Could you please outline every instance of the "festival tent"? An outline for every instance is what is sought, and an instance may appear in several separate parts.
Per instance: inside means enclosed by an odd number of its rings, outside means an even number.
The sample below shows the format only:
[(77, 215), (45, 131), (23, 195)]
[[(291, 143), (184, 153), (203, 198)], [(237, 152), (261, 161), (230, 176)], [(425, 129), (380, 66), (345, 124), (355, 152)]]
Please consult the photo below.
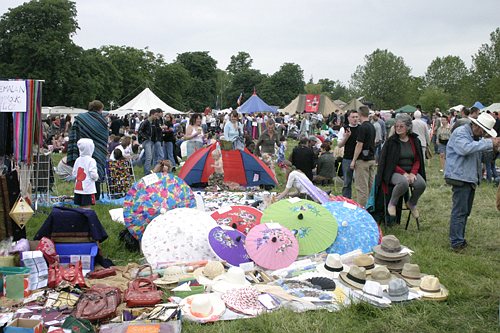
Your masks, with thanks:
[(344, 112), (347, 112), (349, 110), (358, 110), (359, 108), (360, 107), (365, 105), (359, 100), (362, 98), (355, 98), (351, 100), (342, 108)]
[(417, 110), (416, 107), (415, 107), (411, 105), (406, 105), (404, 106), (399, 108), (394, 111), (396, 113), (412, 113), (416, 111)]
[(486, 108), (485, 107), (481, 102), (477, 101), (476, 101), (472, 107), (475, 107), (481, 110), (482, 109)]
[(276, 113), (277, 109), (271, 106), (270, 106), (266, 103), (254, 92), (252, 96), (240, 106), (238, 112), (244, 114), (251, 114), (261, 112), (267, 112)]
[[(325, 95), (319, 95), (319, 101), (317, 109), (317, 113), (321, 113), (323, 116), (327, 116), (332, 113), (338, 110), (343, 114), (343, 109), (333, 101), (329, 97)], [(283, 109), (282, 108), (281, 112), (290, 114), (290, 115), (298, 113), (301, 114), (306, 110), (307, 96), (306, 94), (299, 95)]]
[(500, 103), (494, 103), (488, 106), (483, 109), (484, 111), (489, 110), (491, 112), (496, 112), (494, 111), (500, 112)]
[(139, 112), (144, 113), (149, 113), (150, 110), (158, 108), (162, 109), (164, 112), (172, 114), (184, 114), (184, 113), (173, 108), (165, 103), (148, 88), (145, 88), (143, 91), (127, 103), (119, 108), (115, 110), (110, 111), (111, 114), (122, 116), (126, 115), (126, 114)]
[(78, 108), (62, 106), (54, 106), (52, 107), (42, 107), (42, 114), (53, 115), (73, 115), (88, 112), (88, 110)]
[[(244, 151), (238, 150), (221, 150), (224, 169), (224, 181), (237, 183), (243, 186), (277, 185), (277, 181), (271, 170), (261, 161), (246, 149)], [(212, 144), (211, 146), (197, 150), (187, 160), (180, 171), (178, 175), (183, 180), (189, 185), (203, 183), (207, 183), (209, 176), (214, 172), (213, 164), (212, 151), (216, 148), (216, 144)]]

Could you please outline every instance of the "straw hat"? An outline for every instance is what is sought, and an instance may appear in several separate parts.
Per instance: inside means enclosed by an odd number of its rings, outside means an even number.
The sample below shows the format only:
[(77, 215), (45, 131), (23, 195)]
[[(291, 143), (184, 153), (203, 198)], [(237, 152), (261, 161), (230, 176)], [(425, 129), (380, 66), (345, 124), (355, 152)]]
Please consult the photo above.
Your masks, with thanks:
[(346, 272), (349, 270), (348, 266), (343, 264), (340, 254), (332, 253), (334, 254), (328, 254), (325, 262), (318, 265), (316, 268), (317, 271), (327, 276), (330, 276), (334, 278), (338, 278), (339, 273), (343, 271)]
[(398, 259), (403, 257), (407, 255), (407, 253), (403, 253), (401, 252), (403, 248), (400, 243), (399, 239), (393, 235), (387, 235), (382, 238), (381, 244), (373, 247), (373, 252), (388, 258)]
[(427, 274), (421, 274), (420, 269), (418, 264), (405, 263), (402, 270), (401, 274), (400, 274), (403, 279), (409, 284), (413, 287), (419, 287), (421, 282), (421, 278)]
[(409, 298), (409, 289), (406, 283), (403, 279), (397, 278), (389, 282), (388, 289), (387, 291), (383, 293), (383, 295), (391, 300), (391, 302), (398, 302), (407, 301)]
[(398, 260), (388, 261), (383, 258), (381, 259), (379, 255), (375, 253), (375, 259), (374, 259), (376, 264), (385, 266), (392, 272), (401, 272), (405, 263), (409, 263), (410, 259), (409, 255), (407, 255)]
[(165, 269), (161, 278), (154, 280), (153, 282), (158, 285), (166, 285), (176, 283), (178, 283), (180, 279), (181, 278), (186, 275), (183, 270), (180, 266), (177, 266), (173, 265), (175, 266), (170, 266)]
[(389, 269), (385, 266), (376, 266), (372, 271), (370, 275), (367, 279), (370, 280), (380, 283), (382, 285), (386, 285), (392, 280), (396, 277), (390, 273)]
[(435, 300), (446, 300), (449, 294), (448, 290), (442, 285), (440, 283), (438, 278), (432, 275), (428, 275), (421, 278), (420, 289), (424, 299)]
[[(194, 277), (201, 283), (205, 282), (209, 282), (218, 276), (219, 276), (225, 273), (225, 271), (224, 267), (222, 263), (218, 261), (208, 261), (206, 265), (203, 267), (197, 268), (193, 273)], [(210, 280), (208, 281), (203, 281), (203, 279)]]
[(489, 135), (494, 138), (497, 136), (497, 132), (492, 128), (494, 127), (496, 122), (493, 116), (485, 112), (484, 112), (479, 115), (477, 119), (471, 118), (469, 118), (473, 123), (479, 126)]
[(365, 254), (361, 254), (353, 259), (353, 264), (359, 267), (361, 267), (365, 268), (366, 272), (366, 274), (371, 274), (371, 271), (375, 268), (375, 264), (374, 259), (371, 255)]
[(342, 281), (346, 283), (349, 287), (352, 287), (356, 289), (363, 289), (363, 287), (366, 282), (366, 272), (364, 268), (361, 268), (357, 266), (353, 265), (352, 267), (351, 265), (349, 272), (341, 272), (339, 276)]
[(250, 281), (246, 280), (245, 273), (243, 269), (239, 267), (230, 267), (227, 272), (215, 278), (212, 288), (213, 291), (224, 293), (231, 289), (241, 288), (250, 285)]
[(225, 303), (227, 307), (236, 312), (241, 313), (248, 315), (255, 316), (261, 313), (264, 309), (262, 305), (258, 299), (259, 293), (255, 287), (251, 286), (247, 286), (242, 288), (230, 290), (223, 295), (222, 294), (222, 299)]
[(180, 304), (183, 311), (184, 317), (192, 321), (201, 322), (210, 322), (219, 320), (226, 308), (224, 303), (218, 294), (209, 293), (211, 294), (198, 294), (189, 296), (183, 299)]

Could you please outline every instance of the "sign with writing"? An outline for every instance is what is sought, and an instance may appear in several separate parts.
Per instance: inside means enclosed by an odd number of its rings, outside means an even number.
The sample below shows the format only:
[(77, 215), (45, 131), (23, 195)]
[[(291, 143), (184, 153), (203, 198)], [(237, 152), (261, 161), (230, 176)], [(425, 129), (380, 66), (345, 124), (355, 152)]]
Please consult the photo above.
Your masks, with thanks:
[(27, 98), (26, 81), (0, 81), (0, 112), (26, 112), (27, 108)]

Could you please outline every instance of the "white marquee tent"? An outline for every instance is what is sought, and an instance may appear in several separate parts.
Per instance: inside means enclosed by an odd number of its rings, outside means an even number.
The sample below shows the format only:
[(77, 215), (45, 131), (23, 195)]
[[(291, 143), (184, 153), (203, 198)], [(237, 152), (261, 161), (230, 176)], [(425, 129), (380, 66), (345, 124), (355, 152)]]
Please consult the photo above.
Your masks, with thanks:
[(174, 114), (184, 114), (184, 113), (175, 109), (168, 105), (164, 102), (152, 92), (149, 88), (145, 88), (143, 91), (127, 103), (121, 107), (115, 110), (110, 111), (109, 113), (121, 116), (131, 113), (149, 113), (150, 110), (158, 108), (162, 109), (164, 112)]

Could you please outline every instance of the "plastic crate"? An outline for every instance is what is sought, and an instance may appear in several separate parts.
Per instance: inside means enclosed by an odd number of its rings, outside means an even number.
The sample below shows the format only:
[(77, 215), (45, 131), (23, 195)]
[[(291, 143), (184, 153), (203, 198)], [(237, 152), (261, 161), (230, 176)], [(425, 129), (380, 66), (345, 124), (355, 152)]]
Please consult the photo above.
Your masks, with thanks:
[(83, 270), (87, 270), (94, 271), (95, 258), (98, 253), (98, 248), (97, 243), (56, 243), (55, 245), (57, 254), (59, 255), (60, 262), (62, 265), (66, 264), (70, 264), (73, 257), (73, 261), (80, 259), (82, 262), (82, 266)]

